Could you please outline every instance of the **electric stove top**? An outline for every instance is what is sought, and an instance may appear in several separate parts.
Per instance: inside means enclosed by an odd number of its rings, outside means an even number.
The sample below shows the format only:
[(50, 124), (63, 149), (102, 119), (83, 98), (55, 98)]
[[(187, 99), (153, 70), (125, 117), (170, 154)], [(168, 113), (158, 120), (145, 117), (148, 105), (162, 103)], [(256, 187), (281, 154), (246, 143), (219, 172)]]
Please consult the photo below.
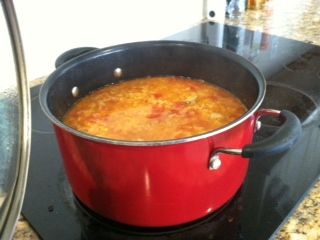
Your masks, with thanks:
[[(225, 206), (217, 212), (198, 221), (182, 226), (163, 229), (144, 229), (121, 225), (100, 217), (88, 209), (75, 198), (72, 193), (64, 172), (60, 155), (51, 124), (41, 111), (38, 100), (39, 86), (31, 89), (32, 99), (32, 144), (28, 184), (22, 212), (40, 237), (47, 240), (109, 239), (113, 240), (124, 239), (136, 240), (191, 239), (243, 239), (247, 240), (268, 239), (277, 229), (310, 187), (320, 173), (319, 157), (320, 153), (320, 134), (319, 115), (320, 93), (320, 47), (259, 32), (254, 32), (241, 28), (214, 23), (203, 23), (199, 25), (169, 37), (167, 39), (190, 41), (213, 45), (233, 51), (254, 63), (264, 74), (267, 80), (267, 92), (263, 107), (278, 109), (287, 109), (295, 113), (302, 122), (303, 132), (302, 137), (290, 151), (271, 158), (264, 158), (250, 159), (250, 168), (245, 182), (235, 197)], [(265, 122), (255, 136), (256, 139), (263, 138), (271, 134), (276, 128)]]

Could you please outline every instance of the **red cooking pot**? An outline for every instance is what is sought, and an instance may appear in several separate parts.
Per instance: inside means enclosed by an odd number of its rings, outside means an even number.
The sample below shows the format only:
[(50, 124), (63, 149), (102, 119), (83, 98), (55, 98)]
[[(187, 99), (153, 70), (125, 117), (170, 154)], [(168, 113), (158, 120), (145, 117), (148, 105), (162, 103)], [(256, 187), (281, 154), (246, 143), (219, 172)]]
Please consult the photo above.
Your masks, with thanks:
[[(266, 87), (264, 77), (258, 69), (245, 59), (226, 50), (202, 44), (176, 41), (153, 41), (132, 43), (101, 49), (78, 49), (69, 51), (57, 60), (57, 65), (64, 63), (54, 71), (43, 85), (40, 92), (40, 102), (43, 110), (53, 124), (63, 158), (67, 176), (74, 194), (82, 203), (101, 216), (128, 225), (148, 227), (161, 227), (178, 225), (192, 222), (218, 210), (231, 199), (242, 185), (246, 176), (249, 162), (247, 158), (269, 155), (286, 150), (292, 146), (301, 132), (300, 122), (295, 115), (287, 111), (265, 110), (258, 110), (264, 98)], [(229, 91), (242, 100), (249, 110), (239, 119), (219, 129), (199, 135), (175, 140), (157, 141), (122, 141), (91, 136), (66, 126), (61, 119), (72, 104), (90, 92), (105, 85), (140, 77), (161, 75), (184, 76), (211, 82)], [(273, 136), (260, 142), (252, 144), (253, 135), (257, 127), (257, 120), (262, 115), (270, 115), (281, 120), (283, 124)]]

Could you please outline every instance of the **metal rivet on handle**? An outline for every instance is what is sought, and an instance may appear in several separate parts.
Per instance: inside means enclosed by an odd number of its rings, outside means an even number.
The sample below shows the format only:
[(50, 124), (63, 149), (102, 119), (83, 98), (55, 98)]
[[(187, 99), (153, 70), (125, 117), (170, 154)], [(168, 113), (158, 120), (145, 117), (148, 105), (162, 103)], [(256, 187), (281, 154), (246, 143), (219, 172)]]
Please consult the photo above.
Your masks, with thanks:
[(77, 97), (79, 94), (79, 88), (76, 86), (74, 86), (71, 90), (71, 92), (73, 96), (73, 97)]
[(219, 157), (219, 155), (215, 154), (217, 155), (215, 155), (212, 157), (211, 157), (209, 165), (209, 170), (217, 170), (222, 166), (222, 162)]
[(119, 68), (115, 68), (113, 73), (114, 77), (118, 78), (122, 76), (123, 72), (121, 68), (117, 67)]
[(257, 131), (261, 128), (262, 124), (261, 121), (258, 120), (257, 122), (256, 120), (255, 131)]

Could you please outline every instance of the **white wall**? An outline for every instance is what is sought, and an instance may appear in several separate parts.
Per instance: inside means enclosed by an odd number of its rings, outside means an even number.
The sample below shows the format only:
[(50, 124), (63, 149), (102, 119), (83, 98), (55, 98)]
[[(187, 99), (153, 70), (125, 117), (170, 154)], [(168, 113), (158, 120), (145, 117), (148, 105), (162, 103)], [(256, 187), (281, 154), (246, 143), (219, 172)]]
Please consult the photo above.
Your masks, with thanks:
[(27, 75), (30, 80), (38, 78), (47, 75), (54, 70), (54, 61), (59, 54), (71, 48), (82, 46), (89, 46), (102, 47), (127, 42), (142, 40), (151, 40), (160, 39), (179, 31), (183, 30), (201, 21), (202, 18), (203, 0), (15, 0), (15, 5), (21, 30), (27, 65)]

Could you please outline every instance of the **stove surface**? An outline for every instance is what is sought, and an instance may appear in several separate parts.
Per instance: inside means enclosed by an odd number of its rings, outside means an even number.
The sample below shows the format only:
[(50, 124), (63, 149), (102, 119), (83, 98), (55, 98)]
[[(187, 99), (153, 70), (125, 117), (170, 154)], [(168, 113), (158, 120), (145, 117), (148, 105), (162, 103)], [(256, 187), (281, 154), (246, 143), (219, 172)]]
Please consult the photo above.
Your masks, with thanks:
[[(167, 39), (198, 42), (209, 44), (233, 51), (254, 63), (264, 74), (268, 82), (266, 97), (262, 107), (278, 109), (287, 109), (295, 113), (300, 119), (303, 125), (303, 133), (301, 138), (295, 146), (289, 151), (271, 158), (251, 159), (247, 178), (241, 190), (231, 202), (217, 213), (198, 222), (180, 228), (156, 230), (136, 229), (113, 223), (93, 214), (73, 196), (65, 176), (60, 155), (51, 124), (41, 111), (38, 100), (39, 87), (32, 88), (32, 144), (28, 184), (22, 213), (42, 238), (47, 239), (73, 240), (80, 239), (150, 239), (154, 240), (171, 239), (244, 239), (249, 240), (268, 239), (280, 225), (320, 173), (319, 157), (320, 153), (320, 131), (318, 107), (320, 103), (320, 47), (258, 32), (254, 32), (241, 28), (214, 23), (204, 23), (200, 25), (169, 37)], [(262, 138), (269, 135), (275, 129), (265, 122), (257, 134), (256, 139)]]

